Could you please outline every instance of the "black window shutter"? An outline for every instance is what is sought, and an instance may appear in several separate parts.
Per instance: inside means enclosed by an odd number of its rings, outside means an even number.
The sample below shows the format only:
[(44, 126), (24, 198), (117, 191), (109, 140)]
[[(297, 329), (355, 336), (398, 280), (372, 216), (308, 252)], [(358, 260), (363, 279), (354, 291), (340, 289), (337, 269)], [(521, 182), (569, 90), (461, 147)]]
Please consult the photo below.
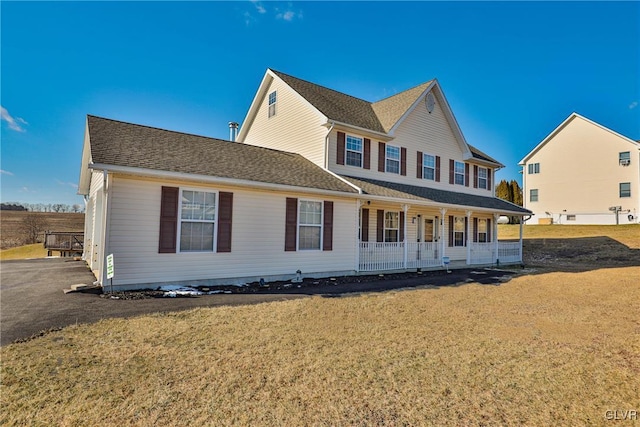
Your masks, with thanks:
[(468, 236), (468, 217), (465, 216), (465, 221), (464, 238), (464, 244), (465, 248), (467, 246)]
[(336, 162), (340, 165), (344, 165), (345, 163), (345, 133), (341, 132), (337, 132), (337, 158)]
[(487, 242), (491, 242), (491, 223), (491, 219), (487, 219)]
[(478, 218), (473, 217), (473, 242), (478, 242)]
[(385, 172), (386, 147), (386, 143), (380, 142), (378, 144), (378, 171), (381, 172)]
[(219, 192), (218, 220), (217, 252), (231, 252), (232, 232), (233, 201), (233, 193), (229, 192)]
[(286, 198), (285, 231), (285, 251), (296, 251), (297, 245), (296, 246), (297, 232), (297, 210), (298, 198)]
[(454, 184), (454, 173), (455, 161), (452, 159), (450, 159), (449, 165), (449, 180), (450, 184)]
[(470, 171), (469, 164), (467, 163), (465, 163), (465, 186), (469, 187), (469, 175)]
[(448, 245), (449, 247), (453, 247), (454, 245), (454, 218), (453, 216), (449, 216), (449, 240)]
[(440, 156), (436, 156), (436, 161), (435, 180), (436, 182), (440, 182), (440, 175), (441, 163)]
[(492, 174), (493, 170), (491, 168), (487, 168), (487, 190), (492, 190)]
[(364, 156), (363, 163), (363, 168), (366, 169), (370, 169), (370, 159), (371, 143), (370, 139), (366, 138), (364, 139), (363, 158)]
[(420, 150), (417, 153), (417, 163), (416, 176), (419, 180), (423, 178), (423, 154)]
[(363, 210), (362, 208), (361, 227), (361, 236), (360, 238), (362, 242), (368, 242), (369, 240), (369, 209), (365, 208)]
[(476, 165), (474, 165), (473, 170), (473, 176), (474, 184), (474, 188), (478, 188), (478, 178), (479, 180), (478, 173), (478, 166)]
[(402, 210), (399, 214), (399, 242), (403, 242), (404, 240), (404, 230), (405, 214)]
[(400, 163), (401, 175), (405, 177), (407, 173), (406, 168), (406, 162), (407, 152), (406, 148), (402, 147), (401, 148), (401, 156)]
[(332, 251), (333, 224), (333, 201), (324, 201), (324, 207), (323, 230), (323, 251)]
[(376, 237), (377, 237), (376, 241), (379, 242), (384, 242), (384, 210), (377, 210), (377, 222), (376, 226), (377, 230)]
[(163, 186), (161, 190), (160, 228), (159, 231), (159, 253), (176, 253), (176, 249), (178, 216), (179, 187), (167, 187)]

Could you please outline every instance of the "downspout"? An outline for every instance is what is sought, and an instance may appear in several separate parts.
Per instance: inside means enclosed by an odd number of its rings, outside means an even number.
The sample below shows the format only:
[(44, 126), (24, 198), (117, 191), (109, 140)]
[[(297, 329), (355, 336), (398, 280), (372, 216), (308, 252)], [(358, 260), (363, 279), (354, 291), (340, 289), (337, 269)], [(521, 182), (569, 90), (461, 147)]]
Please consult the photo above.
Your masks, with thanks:
[(335, 121), (332, 121), (329, 129), (325, 138), (324, 160), (324, 168), (328, 170), (329, 168), (329, 158), (328, 160), (329, 154), (329, 137), (335, 125)]

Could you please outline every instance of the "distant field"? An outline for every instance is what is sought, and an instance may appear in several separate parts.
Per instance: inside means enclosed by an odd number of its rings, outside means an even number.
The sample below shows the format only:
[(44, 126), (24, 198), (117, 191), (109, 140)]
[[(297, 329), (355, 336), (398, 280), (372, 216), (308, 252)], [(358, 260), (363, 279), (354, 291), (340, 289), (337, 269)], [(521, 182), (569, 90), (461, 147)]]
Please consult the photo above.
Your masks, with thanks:
[(84, 231), (84, 213), (53, 213), (8, 211), (2, 210), (0, 213), (0, 249), (4, 249), (24, 245), (24, 237), (20, 231), (20, 225), (27, 216), (36, 216), (43, 219), (47, 224), (47, 229), (53, 231)]

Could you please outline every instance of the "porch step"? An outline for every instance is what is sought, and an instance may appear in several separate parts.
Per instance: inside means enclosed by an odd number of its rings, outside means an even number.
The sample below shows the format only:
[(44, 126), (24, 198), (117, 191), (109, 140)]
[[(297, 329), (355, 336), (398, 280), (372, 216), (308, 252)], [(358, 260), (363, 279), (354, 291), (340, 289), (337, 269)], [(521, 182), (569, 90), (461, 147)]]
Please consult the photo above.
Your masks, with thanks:
[(71, 285), (70, 289), (62, 289), (65, 294), (73, 292), (80, 292), (100, 289), (101, 287), (100, 285), (90, 284), (92, 285), (82, 284), (73, 284), (75, 285)]

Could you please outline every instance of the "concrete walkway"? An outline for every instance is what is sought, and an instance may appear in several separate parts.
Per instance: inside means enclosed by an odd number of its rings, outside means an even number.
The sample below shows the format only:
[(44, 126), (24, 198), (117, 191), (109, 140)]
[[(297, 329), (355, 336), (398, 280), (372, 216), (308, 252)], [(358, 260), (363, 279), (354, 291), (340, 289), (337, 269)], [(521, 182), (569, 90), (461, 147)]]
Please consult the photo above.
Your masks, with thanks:
[(95, 279), (83, 261), (62, 258), (7, 261), (0, 262), (0, 345), (4, 346), (16, 340), (30, 337), (42, 331), (74, 324), (96, 322), (103, 318), (128, 317), (152, 313), (185, 310), (197, 307), (209, 307), (252, 304), (301, 298), (313, 295), (334, 296), (346, 293), (383, 291), (402, 288), (429, 285), (442, 286), (468, 282), (472, 280), (489, 284), (501, 283), (495, 276), (509, 275), (509, 272), (495, 271), (485, 275), (474, 275), (471, 270), (455, 270), (451, 274), (436, 272), (424, 277), (416, 277), (387, 280), (364, 281), (330, 286), (320, 286), (286, 290), (249, 293), (207, 295), (195, 298), (158, 298), (138, 300), (111, 300), (94, 293), (74, 293), (64, 294), (63, 290), (75, 284), (91, 284)]

